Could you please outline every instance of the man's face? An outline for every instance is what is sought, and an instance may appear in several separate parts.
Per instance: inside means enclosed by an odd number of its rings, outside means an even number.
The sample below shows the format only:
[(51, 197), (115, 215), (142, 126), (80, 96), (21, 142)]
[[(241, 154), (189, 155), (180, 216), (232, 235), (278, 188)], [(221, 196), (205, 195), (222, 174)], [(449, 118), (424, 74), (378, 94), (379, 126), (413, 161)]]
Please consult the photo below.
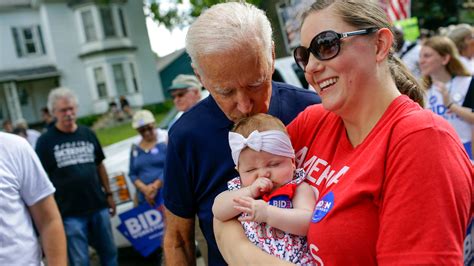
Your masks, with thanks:
[(186, 111), (192, 107), (194, 105), (200, 100), (200, 94), (198, 90), (194, 89), (176, 89), (171, 92), (171, 96), (173, 100), (175, 106), (178, 111)]
[(250, 116), (257, 113), (266, 113), (269, 107), (271, 95), (271, 79), (273, 71), (273, 57), (271, 65), (259, 45), (252, 44), (241, 48), (237, 48), (232, 51), (226, 52), (219, 54), (207, 55), (199, 58), (198, 73), (196, 73), (200, 78), (203, 85), (210, 93), (220, 108), (230, 120), (235, 122), (242, 118)]
[(74, 128), (76, 125), (76, 116), (77, 106), (74, 102), (67, 98), (61, 98), (56, 101), (54, 106), (53, 109), (53, 115), (56, 117), (57, 121), (57, 126), (61, 129), (67, 129)]

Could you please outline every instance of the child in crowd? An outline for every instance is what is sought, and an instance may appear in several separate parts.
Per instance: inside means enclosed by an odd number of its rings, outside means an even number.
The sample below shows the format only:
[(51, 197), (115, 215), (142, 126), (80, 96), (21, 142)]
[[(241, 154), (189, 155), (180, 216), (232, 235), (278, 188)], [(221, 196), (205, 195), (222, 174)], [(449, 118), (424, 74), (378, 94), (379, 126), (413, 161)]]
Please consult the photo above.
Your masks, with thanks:
[(229, 141), (233, 159), (240, 176), (235, 178), (228, 182), (229, 191), (224, 191), (216, 197), (212, 210), (215, 218), (221, 221), (225, 221), (234, 218), (241, 213), (239, 219), (244, 227), (247, 237), (260, 248), (268, 253), (293, 263), (306, 264), (311, 264), (312, 260), (306, 244), (306, 236), (315, 203), (314, 193), (309, 185), (304, 182), (305, 174), (302, 169), (295, 169), (295, 154), (284, 125), (279, 119), (267, 114), (258, 114), (244, 119), (237, 123), (229, 134)]

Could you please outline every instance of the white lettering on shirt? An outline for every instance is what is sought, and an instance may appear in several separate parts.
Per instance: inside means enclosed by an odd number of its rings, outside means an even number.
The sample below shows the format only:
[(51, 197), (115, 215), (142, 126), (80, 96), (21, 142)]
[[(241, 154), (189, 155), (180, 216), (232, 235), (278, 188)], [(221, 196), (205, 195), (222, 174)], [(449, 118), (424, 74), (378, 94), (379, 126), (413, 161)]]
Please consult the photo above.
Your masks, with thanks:
[(303, 147), (298, 151), (296, 153), (296, 162), (299, 168), (303, 168), (306, 172), (307, 175), (306, 180), (309, 184), (316, 187), (321, 185), (324, 180), (326, 180), (326, 187), (328, 187), (338, 183), (340, 179), (343, 175), (349, 171), (350, 167), (344, 166), (339, 170), (334, 169), (328, 162), (329, 161), (319, 158), (315, 154), (306, 160), (305, 161), (308, 150), (308, 147)]
[(310, 247), (309, 245), (311, 255), (316, 262), (319, 263), (316, 265), (323, 266), (324, 266), (324, 264), (322, 260), (319, 256), (316, 255), (317, 251), (319, 251), (318, 247), (316, 245), (312, 244), (310, 244)]
[(57, 163), (57, 167), (60, 168), (66, 167), (72, 165), (87, 163), (93, 163), (95, 159), (94, 149), (95, 149), (94, 145), (90, 142), (80, 141), (74, 142), (67, 142), (60, 145), (55, 145), (54, 150), (54, 155)]

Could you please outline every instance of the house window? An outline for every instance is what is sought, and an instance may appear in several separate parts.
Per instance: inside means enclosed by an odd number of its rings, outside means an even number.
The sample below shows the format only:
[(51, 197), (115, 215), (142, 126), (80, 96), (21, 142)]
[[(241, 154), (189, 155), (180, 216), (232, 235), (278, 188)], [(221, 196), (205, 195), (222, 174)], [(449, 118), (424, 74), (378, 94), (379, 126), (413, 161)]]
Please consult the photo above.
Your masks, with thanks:
[(23, 106), (25, 106), (29, 104), (28, 99), (29, 99), (28, 90), (27, 92), (26, 88), (20, 87), (18, 87), (17, 92), (20, 104)]
[(113, 66), (112, 64), (113, 73), (116, 87), (117, 95), (126, 95), (128, 92), (126, 84), (126, 80), (122, 64), (114, 64)]
[(101, 9), (100, 7), (100, 12), (101, 16), (103, 29), (105, 37), (106, 38), (110, 37), (114, 37), (116, 36), (116, 32), (112, 13), (112, 9), (108, 7), (102, 7)]
[(122, 31), (124, 37), (127, 37), (127, 32), (124, 16), (123, 12), (121, 8), (118, 8), (118, 12), (119, 16), (120, 24)]
[(24, 42), (26, 48), (26, 52), (29, 54), (36, 54), (36, 52), (37, 50), (35, 41), (33, 37), (33, 32), (31, 28), (26, 28), (22, 30), (22, 31)]
[(12, 28), (12, 33), (15, 45), (15, 49), (18, 57), (22, 57), (34, 55), (41, 55), (46, 53), (43, 40), (40, 25), (25, 27), (16, 27)]
[(87, 42), (96, 41), (97, 39), (97, 34), (95, 29), (94, 22), (91, 10), (88, 10), (81, 12), (81, 16), (84, 30), (85, 37)]
[(134, 64), (132, 63), (130, 63), (130, 70), (132, 77), (132, 83), (134, 87), (134, 91), (137, 92), (139, 91), (138, 87), (136, 74)]
[(99, 98), (106, 98), (107, 96), (107, 92), (106, 81), (103, 69), (102, 67), (96, 67), (98, 68), (94, 68), (94, 74), (97, 90)]

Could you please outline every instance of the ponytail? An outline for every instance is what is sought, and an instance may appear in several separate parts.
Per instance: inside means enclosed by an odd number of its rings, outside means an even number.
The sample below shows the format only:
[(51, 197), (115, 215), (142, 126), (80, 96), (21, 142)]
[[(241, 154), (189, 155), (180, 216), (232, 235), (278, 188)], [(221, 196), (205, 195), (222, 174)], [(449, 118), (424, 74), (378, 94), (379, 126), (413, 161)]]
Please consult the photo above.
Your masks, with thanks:
[(391, 74), (399, 91), (403, 94), (408, 96), (411, 99), (416, 102), (422, 107), (424, 107), (424, 93), (418, 81), (408, 69), (402, 61), (391, 53), (389, 54), (388, 61), (389, 65)]

